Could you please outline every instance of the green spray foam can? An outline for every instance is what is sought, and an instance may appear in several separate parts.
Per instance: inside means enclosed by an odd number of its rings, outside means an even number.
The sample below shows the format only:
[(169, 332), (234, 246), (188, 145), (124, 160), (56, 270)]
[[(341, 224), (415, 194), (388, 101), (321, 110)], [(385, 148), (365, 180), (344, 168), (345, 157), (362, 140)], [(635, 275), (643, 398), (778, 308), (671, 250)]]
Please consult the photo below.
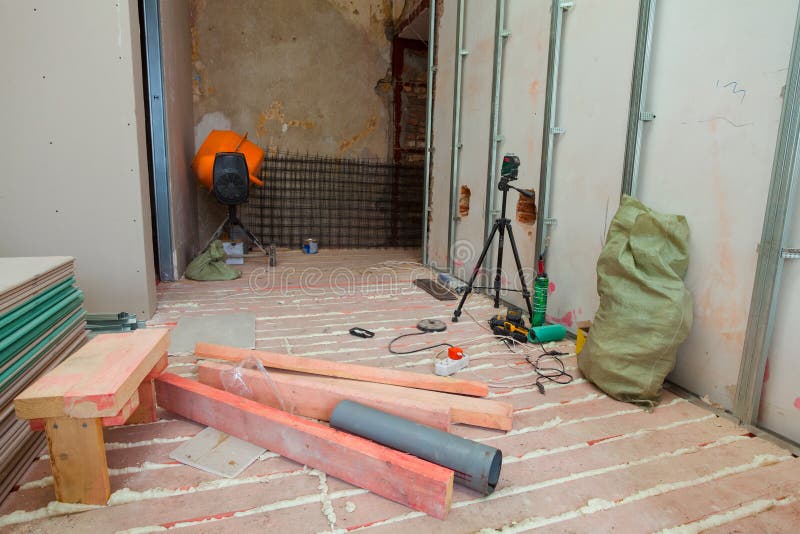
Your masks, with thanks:
[(535, 279), (532, 303), (533, 315), (531, 322), (532, 326), (536, 327), (544, 325), (546, 318), (546, 312), (549, 287), (549, 279), (544, 271), (544, 263), (543, 256), (540, 256), (537, 263), (538, 269), (538, 273)]

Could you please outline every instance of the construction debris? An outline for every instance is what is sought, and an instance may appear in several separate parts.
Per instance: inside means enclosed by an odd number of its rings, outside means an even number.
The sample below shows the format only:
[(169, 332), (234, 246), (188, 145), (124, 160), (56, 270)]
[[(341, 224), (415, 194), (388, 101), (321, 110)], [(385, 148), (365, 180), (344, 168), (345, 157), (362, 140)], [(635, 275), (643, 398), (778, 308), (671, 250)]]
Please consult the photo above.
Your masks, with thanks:
[[(351, 400), (443, 430), (449, 430), (449, 422), (462, 423), (502, 430), (511, 430), (513, 406), (504, 402), (405, 387), (337, 378), (283, 372), (270, 369), (269, 374), (275, 390), (257, 370), (239, 369), (240, 375), (252, 393), (252, 399), (274, 407), (279, 407), (279, 395), (287, 404), (292, 403), (296, 414), (327, 421), (336, 404), (342, 400)], [(198, 379), (204, 383), (223, 390), (223, 373), (231, 371), (231, 366), (210, 362), (203, 362), (198, 365)]]
[(373, 442), (244, 398), (170, 373), (164, 373), (155, 381), (160, 406), (172, 412), (268, 449), (300, 463), (316, 469), (437, 518), (444, 519), (450, 509), (454, 474), (452, 470), (386, 447)]
[(30, 420), (32, 428), (44, 430), (48, 439), (49, 455), (57, 500), (64, 503), (105, 504), (110, 494), (110, 488), (102, 427), (127, 423), (143, 423), (157, 421), (154, 380), (167, 366), (166, 350), (169, 343), (169, 331), (164, 329), (144, 329), (129, 333), (105, 334), (98, 335), (56, 367), (41, 377), (13, 400), (17, 417)]
[(14, 416), (12, 399), (31, 383), (60, 362), (85, 341), (83, 293), (75, 287), (74, 260), (68, 257), (40, 257), (36, 258), (0, 258), (0, 433), (3, 437), (3, 446), (0, 455), (0, 502), (4, 499), (44, 446), (44, 436), (30, 430), (26, 421), (19, 421)]
[(192, 438), (181, 445), (169, 454), (171, 458), (185, 464), (222, 477), (233, 478), (239, 475), (250, 465), (266, 452), (266, 449), (222, 432), (211, 427), (207, 427)]
[(267, 367), (305, 373), (402, 386), (413, 388), (481, 397), (488, 396), (488, 387), (485, 383), (416, 373), (323, 360), (279, 354), (265, 351), (240, 349), (204, 343), (198, 343), (195, 348), (195, 353), (198, 357), (211, 358), (237, 362), (253, 357), (257, 358)]

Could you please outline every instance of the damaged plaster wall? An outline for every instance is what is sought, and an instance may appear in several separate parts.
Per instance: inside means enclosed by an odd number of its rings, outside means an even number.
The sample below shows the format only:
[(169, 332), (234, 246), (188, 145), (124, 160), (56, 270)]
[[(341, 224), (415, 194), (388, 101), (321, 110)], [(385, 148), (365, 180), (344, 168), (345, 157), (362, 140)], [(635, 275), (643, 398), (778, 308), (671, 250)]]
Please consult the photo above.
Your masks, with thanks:
[(176, 279), (182, 275), (188, 264), (198, 253), (200, 247), (197, 224), (197, 200), (195, 178), (190, 166), (195, 150), (193, 130), (192, 79), (192, 66), (186, 59), (191, 54), (190, 11), (190, 0), (171, 0), (160, 4), (160, 21), (162, 29), (162, 49), (164, 97), (167, 126), (166, 130), (170, 195), (170, 208), (175, 274)]
[[(230, 129), (249, 134), (249, 139), (270, 150), (285, 150), (339, 156), (388, 158), (390, 145), (391, 103), (391, 38), (393, 23), (392, 1), (385, 0), (244, 0), (233, 3), (220, 0), (192, 0), (191, 12), (194, 120), (195, 145), (199, 146), (212, 129)], [(225, 212), (205, 190), (199, 189), (199, 239), (208, 239)]]

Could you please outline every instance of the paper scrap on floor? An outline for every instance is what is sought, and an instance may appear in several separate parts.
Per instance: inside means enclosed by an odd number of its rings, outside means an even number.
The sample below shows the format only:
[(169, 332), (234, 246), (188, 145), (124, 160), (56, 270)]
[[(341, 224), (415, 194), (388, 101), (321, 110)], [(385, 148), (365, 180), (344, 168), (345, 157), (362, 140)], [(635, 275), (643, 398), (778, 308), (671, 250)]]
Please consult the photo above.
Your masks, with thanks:
[(170, 458), (182, 463), (216, 475), (231, 478), (235, 477), (242, 473), (245, 469), (266, 452), (266, 449), (229, 435), (208, 426), (191, 439), (187, 441), (170, 453)]
[(230, 313), (209, 316), (184, 316), (179, 319), (177, 325), (171, 332), (171, 339), (170, 346), (168, 351), (170, 355), (193, 354), (196, 343), (201, 342), (251, 349), (255, 348), (255, 315), (246, 312)]

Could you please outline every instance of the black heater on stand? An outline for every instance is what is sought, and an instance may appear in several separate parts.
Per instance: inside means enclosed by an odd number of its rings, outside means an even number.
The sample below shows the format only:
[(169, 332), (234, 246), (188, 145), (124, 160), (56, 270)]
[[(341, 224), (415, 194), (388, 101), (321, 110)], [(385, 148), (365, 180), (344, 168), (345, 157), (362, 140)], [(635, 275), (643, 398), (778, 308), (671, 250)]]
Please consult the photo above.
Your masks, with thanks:
[(246, 159), (242, 153), (234, 152), (218, 152), (215, 156), (213, 168), (212, 192), (219, 203), (228, 206), (228, 214), (226, 218), (214, 233), (207, 244), (206, 248), (224, 231), (238, 226), (260, 250), (266, 254), (267, 252), (260, 242), (240, 220), (237, 213), (237, 206), (247, 201), (249, 196), (249, 174)]

